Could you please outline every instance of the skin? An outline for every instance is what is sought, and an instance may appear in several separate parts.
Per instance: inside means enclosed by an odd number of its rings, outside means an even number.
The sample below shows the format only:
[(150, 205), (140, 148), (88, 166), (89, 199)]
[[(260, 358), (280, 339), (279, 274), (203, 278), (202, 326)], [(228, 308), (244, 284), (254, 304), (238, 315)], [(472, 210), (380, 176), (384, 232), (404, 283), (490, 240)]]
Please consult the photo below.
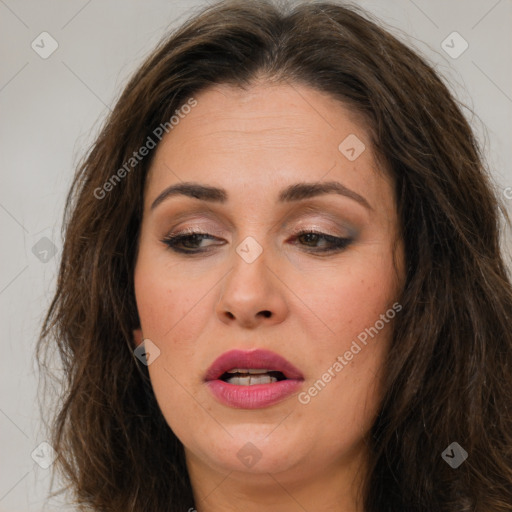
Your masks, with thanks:
[[(224, 85), (212, 87), (194, 96), (198, 104), (164, 138), (156, 150), (146, 184), (144, 210), (135, 275), (135, 293), (142, 327), (134, 332), (135, 345), (149, 337), (161, 353), (148, 367), (154, 392), (165, 419), (184, 446), (198, 512), (235, 511), (363, 511), (358, 489), (368, 461), (366, 439), (378, 410), (383, 365), (390, 342), (391, 321), (305, 405), (294, 395), (273, 406), (257, 410), (234, 409), (217, 401), (203, 381), (207, 369), (218, 356), (231, 349), (265, 348), (278, 353), (300, 369), (305, 378), (301, 391), (306, 391), (348, 350), (358, 335), (377, 321), (398, 299), (403, 277), (403, 247), (400, 241), (394, 254), (398, 223), (391, 180), (377, 166), (364, 124), (339, 101), (306, 86), (257, 82), (246, 90)], [(290, 203), (277, 203), (278, 191), (292, 183), (337, 181), (366, 199), (370, 209), (349, 197), (331, 193)], [(171, 196), (151, 210), (152, 201), (168, 186), (188, 181), (225, 188), (229, 198), (224, 205), (183, 196)], [(216, 239), (202, 239), (187, 247), (211, 248), (211, 252), (192, 256), (175, 253), (161, 240), (170, 232), (190, 228), (215, 235)], [(340, 251), (329, 253), (313, 252), (330, 245), (326, 240), (295, 236), (299, 231), (312, 229), (337, 237), (356, 236), (352, 243)], [(355, 134), (367, 148), (352, 162), (337, 147), (350, 134)], [(250, 235), (264, 252), (249, 264), (234, 250)], [(250, 441), (262, 456), (252, 467), (245, 467), (236, 453)]]

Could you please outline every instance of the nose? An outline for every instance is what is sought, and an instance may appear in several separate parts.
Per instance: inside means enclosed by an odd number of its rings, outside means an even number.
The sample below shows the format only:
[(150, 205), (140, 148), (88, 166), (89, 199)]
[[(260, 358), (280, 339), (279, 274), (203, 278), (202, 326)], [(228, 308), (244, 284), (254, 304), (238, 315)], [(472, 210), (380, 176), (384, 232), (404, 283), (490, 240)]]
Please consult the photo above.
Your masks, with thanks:
[(229, 325), (236, 324), (245, 328), (252, 329), (262, 324), (270, 326), (281, 323), (285, 319), (288, 312), (286, 297), (287, 286), (278, 276), (278, 270), (270, 268), (266, 252), (264, 251), (253, 261), (245, 258), (235, 251), (233, 258), (234, 262), (233, 266), (226, 276), (220, 290), (220, 296), (216, 308), (216, 314), (222, 322)]

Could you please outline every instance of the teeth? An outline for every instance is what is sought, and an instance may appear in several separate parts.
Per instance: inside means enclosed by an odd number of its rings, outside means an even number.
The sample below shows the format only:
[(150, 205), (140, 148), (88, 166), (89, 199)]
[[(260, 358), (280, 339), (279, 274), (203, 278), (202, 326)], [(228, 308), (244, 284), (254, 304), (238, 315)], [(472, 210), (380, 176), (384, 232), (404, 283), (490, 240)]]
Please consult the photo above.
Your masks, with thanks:
[(244, 369), (236, 368), (228, 371), (225, 373), (233, 373), (252, 374), (256, 374), (254, 375), (260, 374), (264, 374), (269, 372), (272, 370), (266, 369)]
[[(242, 377), (238, 376), (234, 376), (227, 379), (226, 382), (230, 383), (230, 384), (246, 386), (261, 384), (267, 384), (277, 382), (278, 378), (268, 375), (254, 375), (252, 376), (244, 376)], [(232, 373), (231, 371), (227, 373)]]

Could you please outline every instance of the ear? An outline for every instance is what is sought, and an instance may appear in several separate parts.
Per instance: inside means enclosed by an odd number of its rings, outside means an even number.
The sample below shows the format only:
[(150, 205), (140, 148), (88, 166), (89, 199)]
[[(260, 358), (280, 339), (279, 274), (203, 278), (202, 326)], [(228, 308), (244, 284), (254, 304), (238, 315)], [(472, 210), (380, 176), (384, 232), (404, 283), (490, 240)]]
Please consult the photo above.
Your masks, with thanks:
[(142, 342), (144, 338), (143, 335), (141, 327), (133, 330), (133, 340), (136, 348), (137, 347), (142, 343)]

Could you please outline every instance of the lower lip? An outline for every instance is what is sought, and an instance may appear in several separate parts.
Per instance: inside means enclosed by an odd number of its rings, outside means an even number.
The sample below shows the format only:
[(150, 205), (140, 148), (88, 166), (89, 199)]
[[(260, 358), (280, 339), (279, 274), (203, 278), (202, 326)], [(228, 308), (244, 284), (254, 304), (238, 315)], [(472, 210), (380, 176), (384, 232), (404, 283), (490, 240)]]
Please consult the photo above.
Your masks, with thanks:
[(248, 409), (256, 409), (268, 407), (281, 401), (297, 392), (301, 386), (303, 381), (299, 380), (289, 379), (267, 384), (247, 385), (249, 386), (231, 384), (218, 379), (209, 381), (207, 383), (214, 396), (221, 402), (228, 406), (235, 408)]

